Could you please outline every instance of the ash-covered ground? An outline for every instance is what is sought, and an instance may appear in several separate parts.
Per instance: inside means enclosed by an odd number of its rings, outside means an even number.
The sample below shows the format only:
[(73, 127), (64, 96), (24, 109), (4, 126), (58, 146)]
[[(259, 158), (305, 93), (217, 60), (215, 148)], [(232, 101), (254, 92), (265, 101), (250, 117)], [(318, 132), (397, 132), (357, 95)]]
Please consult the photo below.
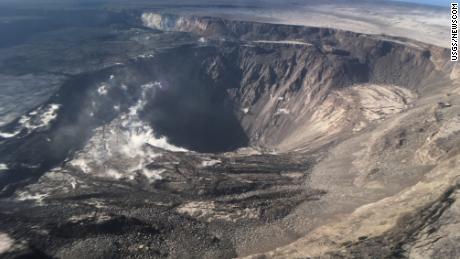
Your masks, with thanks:
[(333, 29), (252, 22), (190, 15), (190, 5), (172, 15), (170, 6), (140, 8), (136, 5), (129, 10), (107, 9), (105, 4), (95, 7), (93, 3), (77, 8), (51, 8), (47, 10), (19, 7), (4, 10), (0, 30), (7, 40), (0, 42), (0, 117), (0, 257), (11, 258), (229, 258), (241, 256), (295, 258), (301, 257), (374, 258), (402, 257), (425, 258), (442, 253), (444, 258), (455, 258), (458, 253), (458, 212), (457, 208), (460, 117), (459, 67), (448, 61), (448, 49), (421, 42), (382, 35), (370, 35)]

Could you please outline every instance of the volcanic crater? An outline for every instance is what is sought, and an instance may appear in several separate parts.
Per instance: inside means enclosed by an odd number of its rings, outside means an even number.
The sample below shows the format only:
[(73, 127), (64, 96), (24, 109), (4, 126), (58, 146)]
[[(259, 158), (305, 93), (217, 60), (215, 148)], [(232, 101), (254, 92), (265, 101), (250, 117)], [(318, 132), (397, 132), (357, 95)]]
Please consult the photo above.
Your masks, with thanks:
[[(145, 54), (127, 58), (116, 64), (71, 75), (48, 100), (10, 123), (0, 127), (0, 163), (8, 166), (0, 175), (1, 230), (16, 242), (6, 258), (21, 256), (54, 256), (64, 258), (140, 258), (164, 257), (177, 258), (231, 258), (240, 256), (295, 257), (304, 256), (371, 257), (377, 255), (393, 256), (395, 250), (406, 255), (417, 252), (416, 244), (426, 238), (421, 233), (433, 220), (427, 210), (448, 211), (454, 202), (446, 206), (446, 197), (458, 196), (458, 186), (453, 179), (458, 176), (460, 93), (458, 89), (459, 68), (448, 61), (449, 50), (415, 41), (381, 35), (368, 35), (331, 29), (225, 20), (217, 18), (145, 13), (122, 16), (129, 22), (118, 26), (125, 31), (135, 25), (147, 37), (169, 39)], [(427, 224), (409, 231), (415, 216)], [(448, 251), (458, 249), (458, 243), (441, 244)], [(422, 188), (436, 188), (431, 192), (423, 192)], [(445, 231), (440, 226), (433, 231)]]

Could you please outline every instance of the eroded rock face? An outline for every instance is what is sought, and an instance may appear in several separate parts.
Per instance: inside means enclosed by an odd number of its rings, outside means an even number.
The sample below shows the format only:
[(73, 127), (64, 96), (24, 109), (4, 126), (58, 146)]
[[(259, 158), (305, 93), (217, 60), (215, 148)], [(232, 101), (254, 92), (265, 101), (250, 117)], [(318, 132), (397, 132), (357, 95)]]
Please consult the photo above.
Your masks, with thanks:
[[(429, 235), (433, 233), (456, 241), (447, 228), (456, 227), (455, 216), (456, 178), (458, 174), (458, 114), (460, 110), (458, 86), (451, 79), (456, 70), (447, 60), (447, 50), (415, 42), (326, 29), (230, 21), (218, 19), (144, 13), (140, 19), (144, 26), (141, 39), (138, 32), (131, 35), (138, 43), (152, 38), (170, 40), (153, 47), (145, 54), (128, 58), (122, 63), (73, 76), (48, 101), (1, 128), (0, 188), (1, 200), (0, 249), (10, 257), (26, 254), (48, 255), (73, 258), (91, 254), (96, 257), (118, 257), (227, 258), (261, 253), (269, 257), (299, 257), (312, 256), (362, 257), (379, 255), (430, 256), (442, 251), (447, 257), (456, 253), (458, 246), (442, 242)], [(418, 248), (422, 244), (429, 243), (426, 249)]]

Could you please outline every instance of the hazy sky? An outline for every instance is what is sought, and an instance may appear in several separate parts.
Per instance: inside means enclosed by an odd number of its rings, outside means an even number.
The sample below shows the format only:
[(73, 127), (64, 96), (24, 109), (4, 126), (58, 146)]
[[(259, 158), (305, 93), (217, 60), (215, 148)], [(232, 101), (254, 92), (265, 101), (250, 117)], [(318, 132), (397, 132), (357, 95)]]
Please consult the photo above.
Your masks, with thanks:
[[(320, 3), (330, 4), (336, 1), (343, 4), (345, 2), (349, 1), (354, 4), (359, 3), (360, 0), (353, 1), (354, 0), (329, 0), (325, 1), (311, 0), (237, 0), (0, 0), (0, 4), (17, 4), (25, 6), (41, 6), (44, 4), (49, 4), (54, 7), (58, 8), (61, 6), (70, 4), (73, 6), (78, 5), (78, 3), (86, 4), (91, 3), (104, 3), (121, 4), (126, 7), (131, 6), (151, 6), (157, 4), (169, 4), (176, 5), (198, 3), (212, 3), (213, 5), (222, 4), (230, 4), (239, 6), (247, 4), (257, 3), (266, 4), (264, 3), (279, 4), (284, 4), (285, 2), (312, 3), (322, 4)], [(416, 3), (435, 7), (450, 8), (450, 2), (460, 2), (460, 0), (361, 0), (363, 3), (376, 2), (397, 2)]]
[(453, 2), (460, 2), (460, 0), (399, 0), (397, 1), (412, 2), (426, 4), (442, 6), (450, 6), (450, 3)]

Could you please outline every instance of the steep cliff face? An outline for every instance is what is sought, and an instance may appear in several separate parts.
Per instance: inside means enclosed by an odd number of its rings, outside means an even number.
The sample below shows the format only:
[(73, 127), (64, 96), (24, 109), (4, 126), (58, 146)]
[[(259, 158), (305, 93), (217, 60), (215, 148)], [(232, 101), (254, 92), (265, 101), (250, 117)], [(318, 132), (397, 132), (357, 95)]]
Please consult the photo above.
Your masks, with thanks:
[[(204, 66), (202, 73), (210, 77), (212, 83), (225, 89), (236, 110), (236, 114), (252, 144), (286, 151), (307, 146), (314, 140), (323, 139), (322, 146), (333, 139), (324, 140), (324, 135), (332, 135), (347, 130), (362, 128), (369, 121), (357, 119), (367, 117), (357, 115), (355, 119), (349, 120), (359, 109), (361, 95), (354, 93), (354, 85), (381, 85), (400, 98), (399, 103), (406, 105), (411, 96), (437, 90), (429, 88), (433, 81), (449, 80), (449, 72), (442, 72), (435, 66), (442, 66), (432, 61), (436, 58), (444, 61), (448, 53), (442, 49), (413, 42), (405, 42), (397, 39), (363, 35), (328, 29), (238, 22), (207, 18), (185, 17), (145, 13), (143, 17), (144, 24), (153, 28), (174, 31), (190, 31), (199, 35), (203, 41), (208, 40), (219, 49), (220, 53), (214, 56), (208, 54), (203, 62), (191, 60), (187, 61), (194, 66), (199, 64)], [(402, 95), (394, 91), (398, 86), (411, 90)], [(444, 62), (445, 71), (451, 71), (452, 67)]]

